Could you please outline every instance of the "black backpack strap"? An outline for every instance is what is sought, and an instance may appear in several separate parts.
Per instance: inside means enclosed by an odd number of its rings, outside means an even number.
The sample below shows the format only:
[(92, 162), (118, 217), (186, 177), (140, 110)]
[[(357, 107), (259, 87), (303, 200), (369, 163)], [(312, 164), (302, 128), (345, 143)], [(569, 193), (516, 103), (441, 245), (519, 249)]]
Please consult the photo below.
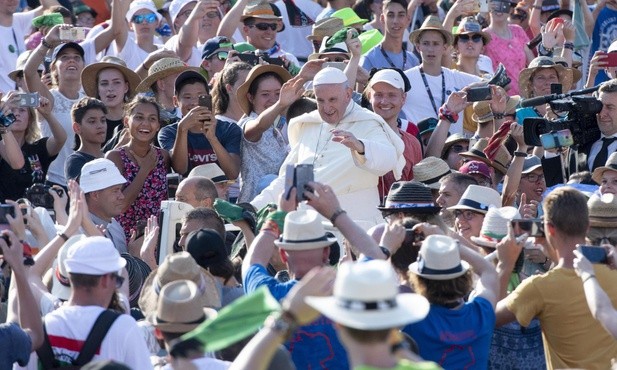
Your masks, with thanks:
[(77, 358), (73, 363), (73, 365), (82, 366), (91, 361), (113, 323), (120, 315), (119, 313), (109, 310), (104, 310), (98, 317), (93, 326)]
[(43, 323), (44, 341), (42, 345), (36, 352), (43, 368), (44, 369), (51, 369), (55, 368), (55, 359), (52, 348), (50, 344), (46, 329), (45, 323), (45, 319), (43, 317)]

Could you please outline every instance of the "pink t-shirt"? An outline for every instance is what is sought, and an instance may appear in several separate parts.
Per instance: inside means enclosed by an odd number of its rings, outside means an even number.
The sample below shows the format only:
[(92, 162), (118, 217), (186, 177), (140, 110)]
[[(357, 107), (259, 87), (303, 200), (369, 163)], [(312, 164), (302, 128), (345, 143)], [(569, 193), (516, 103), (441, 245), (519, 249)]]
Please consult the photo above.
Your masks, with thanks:
[(506, 69), (508, 75), (512, 80), (508, 94), (511, 95), (519, 95), (518, 78), (521, 70), (527, 67), (527, 60), (525, 50), (526, 44), (529, 40), (528, 36), (520, 26), (511, 24), (509, 26), (512, 35), (512, 39), (503, 39), (488, 29), (483, 30), (490, 34), (492, 39), (485, 47), (484, 54), (490, 57), (493, 63), (493, 68), (496, 70), (500, 61)]

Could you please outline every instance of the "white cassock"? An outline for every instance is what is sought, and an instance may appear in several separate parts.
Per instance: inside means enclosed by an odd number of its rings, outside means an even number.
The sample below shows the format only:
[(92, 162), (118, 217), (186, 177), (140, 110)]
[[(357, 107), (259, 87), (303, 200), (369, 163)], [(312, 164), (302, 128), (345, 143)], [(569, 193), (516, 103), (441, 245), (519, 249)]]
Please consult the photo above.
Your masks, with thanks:
[[(329, 124), (323, 121), (316, 110), (293, 119), (290, 123), (288, 131), (291, 150), (280, 169), (278, 177), (250, 203), (259, 210), (269, 203), (277, 203), (279, 194), (283, 191), (286, 168), (287, 164), (314, 164), (315, 181), (331, 186), (340, 201), (342, 209), (346, 210), (353, 220), (360, 221), (362, 226), (366, 228), (384, 221), (377, 207), (379, 205), (378, 178), (392, 170), (398, 180), (405, 163), (403, 152), (404, 146), (403, 142), (381, 117), (351, 101), (340, 124)], [(340, 143), (332, 141), (333, 134), (329, 131), (335, 128), (351, 132), (364, 143), (365, 155), (361, 155)]]

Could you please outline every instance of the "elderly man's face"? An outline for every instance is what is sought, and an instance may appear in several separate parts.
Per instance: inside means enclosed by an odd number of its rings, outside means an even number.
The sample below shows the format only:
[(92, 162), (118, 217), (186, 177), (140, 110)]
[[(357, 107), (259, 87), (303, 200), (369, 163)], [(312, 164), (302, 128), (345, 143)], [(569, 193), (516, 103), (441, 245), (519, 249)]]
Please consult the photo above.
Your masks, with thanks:
[(314, 87), (318, 107), (318, 111), (322, 119), (329, 124), (336, 124), (340, 122), (344, 115), (347, 106), (351, 100), (352, 90), (344, 84), (322, 84)]

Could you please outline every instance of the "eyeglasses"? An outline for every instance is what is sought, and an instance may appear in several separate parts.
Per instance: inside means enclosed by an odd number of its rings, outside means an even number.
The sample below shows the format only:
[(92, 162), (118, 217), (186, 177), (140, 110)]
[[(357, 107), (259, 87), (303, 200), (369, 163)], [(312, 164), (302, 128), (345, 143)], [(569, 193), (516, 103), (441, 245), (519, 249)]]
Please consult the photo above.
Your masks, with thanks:
[(124, 281), (124, 277), (121, 276), (116, 274), (110, 274), (115, 278), (116, 284), (116, 289), (120, 289), (122, 286)]
[(150, 14), (141, 15), (137, 15), (133, 16), (132, 21), (133, 23), (138, 24), (146, 23), (149, 24), (155, 23), (157, 20), (157, 15), (153, 13), (148, 13)]
[(480, 214), (480, 213), (469, 210), (454, 210), (454, 215), (457, 219), (458, 218), (462, 216), (463, 219), (467, 221), (470, 221), (475, 217)]
[(269, 29), (273, 31), (276, 31), (278, 28), (279, 27), (277, 23), (257, 23), (255, 24), (247, 26), (253, 28), (254, 27), (258, 29), (258, 30), (265, 31)]
[(468, 42), (470, 39), (475, 43), (481, 42), (483, 40), (482, 35), (478, 34), (472, 34), (474, 35), (466, 34), (460, 34), (462, 35), (458, 35), (459, 41), (464, 42)]
[(534, 183), (540, 180), (543, 181), (545, 180), (545, 176), (543, 175), (532, 174), (534, 173), (530, 174), (524, 175), (521, 177), (523, 178), (530, 182)]

